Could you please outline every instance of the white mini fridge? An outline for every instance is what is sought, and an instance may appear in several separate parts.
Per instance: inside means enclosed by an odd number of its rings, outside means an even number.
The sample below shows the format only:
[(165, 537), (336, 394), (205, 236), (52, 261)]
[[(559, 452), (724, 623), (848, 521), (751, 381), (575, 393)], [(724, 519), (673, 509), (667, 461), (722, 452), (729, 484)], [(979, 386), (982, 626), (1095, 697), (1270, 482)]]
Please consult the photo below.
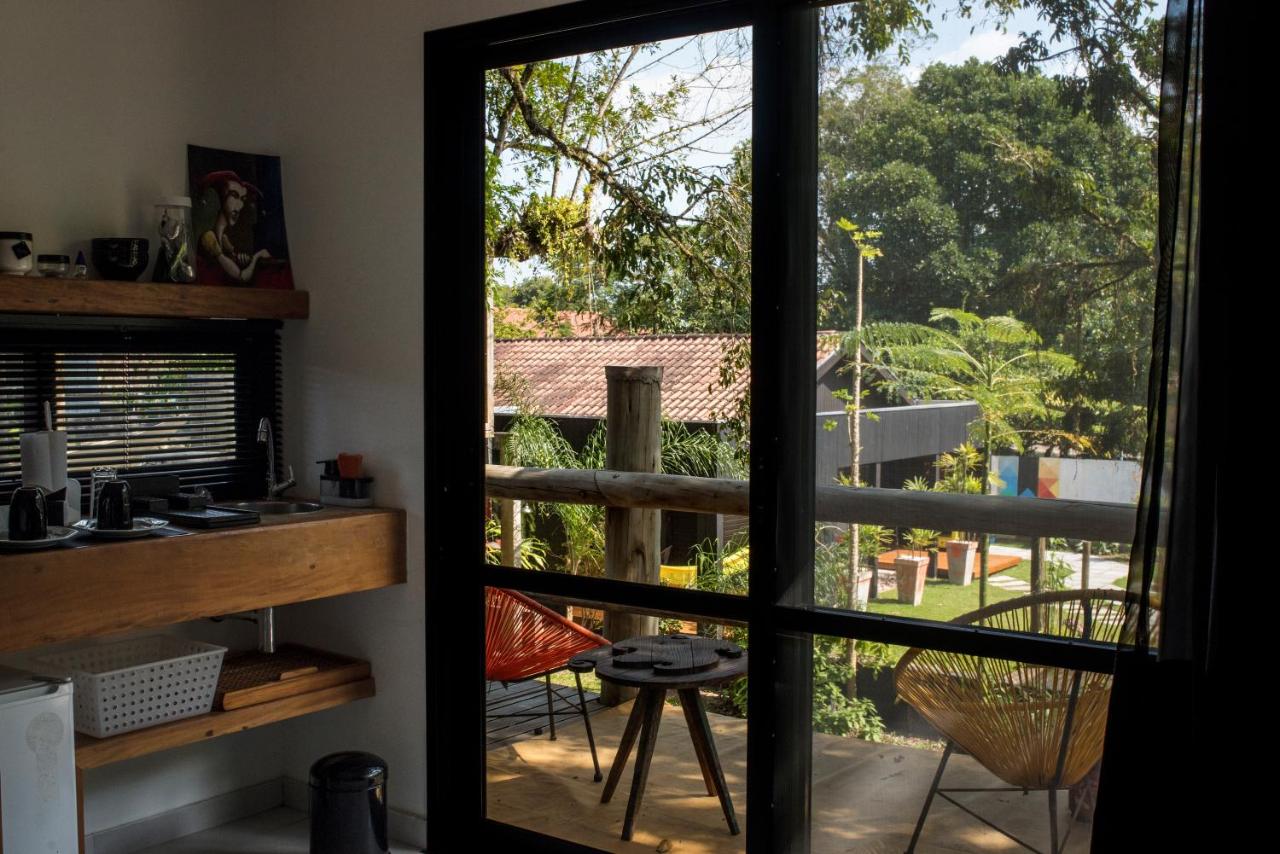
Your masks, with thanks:
[(74, 737), (71, 681), (59, 681), (0, 666), (0, 851), (4, 854), (77, 854), (78, 837), (74, 761)]

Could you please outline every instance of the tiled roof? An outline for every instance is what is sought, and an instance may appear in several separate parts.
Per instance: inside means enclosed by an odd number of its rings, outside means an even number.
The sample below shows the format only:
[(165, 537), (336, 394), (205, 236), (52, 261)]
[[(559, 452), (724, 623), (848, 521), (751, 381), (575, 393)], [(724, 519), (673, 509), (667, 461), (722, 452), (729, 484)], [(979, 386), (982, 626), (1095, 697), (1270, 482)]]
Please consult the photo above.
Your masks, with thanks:
[[(663, 366), (662, 407), (664, 416), (675, 421), (711, 423), (728, 415), (750, 382), (749, 371), (743, 371), (729, 388), (720, 385), (720, 368), (727, 349), (750, 338), (740, 334), (693, 334), (499, 340), (495, 343), (496, 382), (495, 406), (511, 408), (520, 402), (546, 416), (606, 417), (606, 365)], [(819, 334), (816, 363), (823, 363), (838, 350), (838, 342), (831, 334)]]

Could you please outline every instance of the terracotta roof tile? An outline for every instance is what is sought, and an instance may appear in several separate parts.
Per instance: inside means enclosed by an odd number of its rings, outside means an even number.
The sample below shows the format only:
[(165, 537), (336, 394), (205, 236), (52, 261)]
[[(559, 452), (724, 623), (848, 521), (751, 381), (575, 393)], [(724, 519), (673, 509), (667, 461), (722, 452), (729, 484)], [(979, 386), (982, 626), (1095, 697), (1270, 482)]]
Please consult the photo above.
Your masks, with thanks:
[[(747, 370), (728, 388), (720, 386), (720, 368), (726, 349), (750, 338), (740, 334), (694, 334), (498, 340), (495, 344), (496, 371), (498, 378), (495, 407), (513, 407), (518, 396), (546, 416), (606, 417), (606, 365), (663, 366), (662, 401), (664, 417), (685, 422), (711, 422), (729, 413), (751, 380)], [(820, 333), (816, 348), (817, 362), (822, 363), (838, 349), (838, 341), (830, 334)]]

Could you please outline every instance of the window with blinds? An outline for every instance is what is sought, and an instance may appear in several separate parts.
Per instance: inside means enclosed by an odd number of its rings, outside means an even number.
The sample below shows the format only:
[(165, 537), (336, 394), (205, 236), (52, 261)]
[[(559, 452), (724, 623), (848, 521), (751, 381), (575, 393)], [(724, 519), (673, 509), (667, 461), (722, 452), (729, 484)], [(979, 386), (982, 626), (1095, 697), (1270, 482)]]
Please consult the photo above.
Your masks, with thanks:
[(186, 486), (206, 486), (218, 498), (259, 496), (265, 487), (266, 447), (257, 442), (257, 424), (263, 416), (272, 418), (277, 446), (280, 440), (278, 323), (223, 321), (172, 326), (99, 329), (88, 327), (66, 328), (0, 327), (0, 503), (21, 481), (20, 434), (43, 428), (43, 403), (49, 402), (55, 427), (68, 433), (68, 473), (87, 487), (89, 471), (96, 466), (113, 466), (123, 475), (176, 474)]

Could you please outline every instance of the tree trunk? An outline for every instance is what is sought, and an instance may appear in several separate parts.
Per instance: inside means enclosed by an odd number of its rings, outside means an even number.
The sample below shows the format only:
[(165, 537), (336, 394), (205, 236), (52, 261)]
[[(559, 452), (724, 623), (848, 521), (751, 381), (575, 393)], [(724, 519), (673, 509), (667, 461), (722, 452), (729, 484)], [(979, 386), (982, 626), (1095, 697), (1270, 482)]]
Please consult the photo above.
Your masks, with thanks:
[[(856, 271), (855, 292), (855, 329), (857, 341), (855, 346), (852, 402), (848, 416), (851, 465), (851, 487), (860, 487), (860, 459), (862, 375), (862, 359), (861, 334), (863, 326), (863, 257), (859, 248)], [(849, 529), (848, 582), (848, 608), (856, 608), (858, 584), (860, 572), (860, 527), (854, 522)], [(850, 668), (850, 674), (845, 690), (846, 696), (853, 699), (856, 695), (856, 640), (846, 638), (845, 645), (846, 660)]]
[[(980, 569), (979, 602), (980, 608), (985, 608), (987, 604), (987, 583), (989, 567), (989, 536), (988, 532), (982, 532), (979, 539), (980, 555)], [(991, 446), (991, 427), (989, 421), (984, 421), (984, 448), (985, 466), (983, 483), (985, 492), (985, 484), (989, 482), (992, 462)]]
[[(659, 472), (661, 456), (661, 367), (628, 367), (610, 366), (606, 368), (607, 384), (606, 468), (619, 471)], [(605, 547), (605, 573), (608, 578), (650, 584), (659, 584), (660, 510), (608, 507), (606, 511)], [(609, 609), (605, 614), (604, 633), (612, 642), (657, 633), (657, 618)], [(614, 705), (635, 697), (635, 691), (603, 681), (601, 700), (607, 705)]]

